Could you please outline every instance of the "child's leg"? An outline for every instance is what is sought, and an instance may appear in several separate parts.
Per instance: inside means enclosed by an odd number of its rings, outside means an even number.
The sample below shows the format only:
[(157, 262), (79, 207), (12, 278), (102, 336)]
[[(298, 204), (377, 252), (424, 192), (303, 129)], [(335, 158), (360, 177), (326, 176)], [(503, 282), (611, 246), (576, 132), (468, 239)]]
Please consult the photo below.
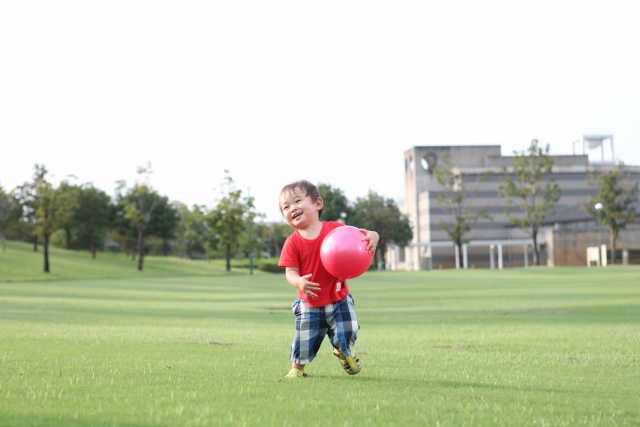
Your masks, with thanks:
[(314, 359), (327, 332), (328, 328), (324, 318), (323, 307), (312, 308), (305, 302), (300, 300), (295, 302), (292, 308), (295, 314), (296, 320), (296, 332), (291, 347), (291, 353), (292, 367), (303, 371), (306, 364), (310, 363)]
[(333, 316), (328, 316), (329, 329), (328, 334), (333, 347), (339, 350), (346, 356), (351, 355), (351, 348), (354, 344), (357, 338), (359, 327), (355, 310), (353, 298), (348, 294), (344, 299), (334, 305), (334, 311)]

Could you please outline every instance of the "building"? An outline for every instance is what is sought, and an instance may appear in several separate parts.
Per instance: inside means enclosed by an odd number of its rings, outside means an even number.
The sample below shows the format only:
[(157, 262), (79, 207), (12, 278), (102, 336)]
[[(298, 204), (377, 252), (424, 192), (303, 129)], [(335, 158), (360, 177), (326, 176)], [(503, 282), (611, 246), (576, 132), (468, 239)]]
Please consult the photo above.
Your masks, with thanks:
[[(516, 201), (508, 206), (497, 192), (505, 171), (513, 171), (514, 156), (502, 156), (500, 145), (470, 146), (415, 146), (404, 153), (405, 190), (404, 211), (409, 217), (415, 231), (410, 247), (402, 248), (392, 248), (387, 255), (387, 265), (392, 269), (403, 269), (414, 270), (436, 268), (451, 268), (456, 266), (456, 256), (464, 260), (465, 267), (513, 267), (530, 265), (532, 261), (531, 237), (508, 222), (505, 208), (515, 216), (522, 215)], [(613, 153), (613, 138), (607, 135), (583, 140), (583, 154), (571, 155), (549, 156), (554, 162), (552, 172), (546, 179), (554, 178), (563, 192), (560, 199), (537, 236), (540, 255), (539, 262), (544, 265), (568, 265), (582, 263), (579, 257), (568, 258), (560, 256), (558, 247), (553, 245), (553, 233), (562, 234), (564, 230), (592, 230), (597, 235), (597, 223), (579, 208), (587, 202), (588, 195), (597, 194), (597, 188), (587, 185), (588, 170), (596, 166), (606, 170), (614, 167), (613, 160), (605, 161), (604, 140), (610, 138)], [(445, 152), (450, 161), (463, 175), (469, 189), (476, 189), (472, 202), (475, 207), (486, 209), (492, 220), (480, 220), (464, 238), (469, 241), (463, 248), (463, 253), (459, 254), (446, 233), (436, 224), (448, 221), (449, 215), (435, 203), (441, 188), (432, 173)], [(591, 163), (584, 147), (602, 149), (602, 161)], [(630, 227), (631, 235), (637, 231), (637, 246), (630, 250), (640, 249), (640, 214), (637, 223)], [(640, 181), (640, 167), (631, 165), (632, 180)], [(493, 174), (487, 181), (479, 182), (480, 176), (491, 170)], [(604, 243), (608, 242), (608, 237), (601, 237)], [(632, 238), (628, 245), (636, 245)]]

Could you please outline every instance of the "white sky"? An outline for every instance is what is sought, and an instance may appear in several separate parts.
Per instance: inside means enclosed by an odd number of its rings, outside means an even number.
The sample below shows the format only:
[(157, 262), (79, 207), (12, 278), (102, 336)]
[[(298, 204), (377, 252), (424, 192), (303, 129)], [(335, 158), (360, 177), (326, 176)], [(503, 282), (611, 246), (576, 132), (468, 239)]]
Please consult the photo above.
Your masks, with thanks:
[(80, 183), (90, 181), (112, 195), (118, 178), (134, 183), (136, 166), (153, 162), (152, 185), (173, 200), (210, 205), (214, 202), (224, 169), (229, 169), (239, 188), (250, 186), (258, 207), (271, 220), (279, 219), (277, 199), (281, 186), (296, 179), (327, 182), (343, 189), (352, 201), (371, 189), (398, 200), (404, 195), (403, 152), (412, 146), (434, 144), (501, 144), (504, 156), (526, 148), (533, 137), (551, 145), (554, 154), (570, 154), (572, 143), (584, 133), (613, 133), (617, 158), (635, 166), (640, 162), (640, 7), (635, 1), (509, 1), (383, 2), (363, 1), (287, 2), (265, 1), (199, 2), (113, 1), (0, 1), (0, 185), (11, 188), (31, 178), (33, 163), (44, 163), (57, 180), (74, 173)]

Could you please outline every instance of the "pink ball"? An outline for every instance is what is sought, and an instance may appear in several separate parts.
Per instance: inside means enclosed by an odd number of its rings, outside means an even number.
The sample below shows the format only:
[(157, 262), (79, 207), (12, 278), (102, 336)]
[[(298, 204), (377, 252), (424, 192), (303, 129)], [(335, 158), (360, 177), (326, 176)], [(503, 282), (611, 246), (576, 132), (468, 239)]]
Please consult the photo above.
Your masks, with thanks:
[(326, 270), (335, 277), (342, 279), (348, 279), (357, 277), (363, 274), (370, 266), (372, 259), (372, 254), (367, 252), (368, 241), (361, 241), (366, 236), (359, 229), (351, 226), (341, 226), (329, 232), (322, 243), (320, 253), (321, 260)]

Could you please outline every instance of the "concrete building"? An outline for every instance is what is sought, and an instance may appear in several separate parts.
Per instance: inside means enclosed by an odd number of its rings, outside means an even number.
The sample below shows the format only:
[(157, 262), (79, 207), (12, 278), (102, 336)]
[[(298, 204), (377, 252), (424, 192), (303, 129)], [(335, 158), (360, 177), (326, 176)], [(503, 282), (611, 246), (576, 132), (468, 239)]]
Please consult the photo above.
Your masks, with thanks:
[[(386, 261), (390, 269), (405, 269), (412, 270), (455, 267), (456, 249), (445, 231), (438, 227), (439, 222), (449, 222), (450, 216), (436, 204), (438, 193), (442, 190), (432, 173), (445, 152), (451, 163), (461, 172), (469, 190), (477, 189), (471, 202), (476, 208), (485, 208), (492, 221), (480, 219), (465, 237), (468, 242), (463, 248), (463, 254), (457, 254), (465, 263), (465, 267), (513, 267), (530, 265), (532, 261), (532, 241), (529, 235), (508, 223), (505, 208), (515, 216), (522, 216), (516, 200), (512, 205), (506, 205), (503, 198), (497, 194), (505, 170), (512, 173), (514, 161), (513, 156), (502, 156), (500, 145), (470, 146), (416, 146), (404, 152), (405, 194), (403, 210), (409, 217), (415, 231), (410, 246), (403, 248), (395, 247), (388, 252)], [(583, 154), (550, 156), (554, 163), (552, 172), (546, 179), (554, 178), (562, 191), (561, 198), (538, 235), (538, 244), (540, 252), (539, 264), (555, 266), (553, 247), (553, 230), (582, 229), (596, 229), (596, 222), (579, 209), (586, 202), (589, 195), (597, 193), (597, 188), (587, 185), (588, 170), (596, 166), (606, 170), (614, 167), (613, 161), (605, 161), (604, 140), (612, 136), (600, 136), (600, 145), (585, 137), (583, 143)], [(584, 147), (602, 149), (602, 161), (591, 163)], [(629, 166), (634, 181), (640, 181), (640, 166)], [(638, 231), (637, 248), (640, 251), (640, 214), (637, 222), (628, 229)], [(493, 171), (492, 177), (483, 182), (479, 182), (480, 177), (488, 171)], [(637, 245), (632, 238), (630, 246)]]

